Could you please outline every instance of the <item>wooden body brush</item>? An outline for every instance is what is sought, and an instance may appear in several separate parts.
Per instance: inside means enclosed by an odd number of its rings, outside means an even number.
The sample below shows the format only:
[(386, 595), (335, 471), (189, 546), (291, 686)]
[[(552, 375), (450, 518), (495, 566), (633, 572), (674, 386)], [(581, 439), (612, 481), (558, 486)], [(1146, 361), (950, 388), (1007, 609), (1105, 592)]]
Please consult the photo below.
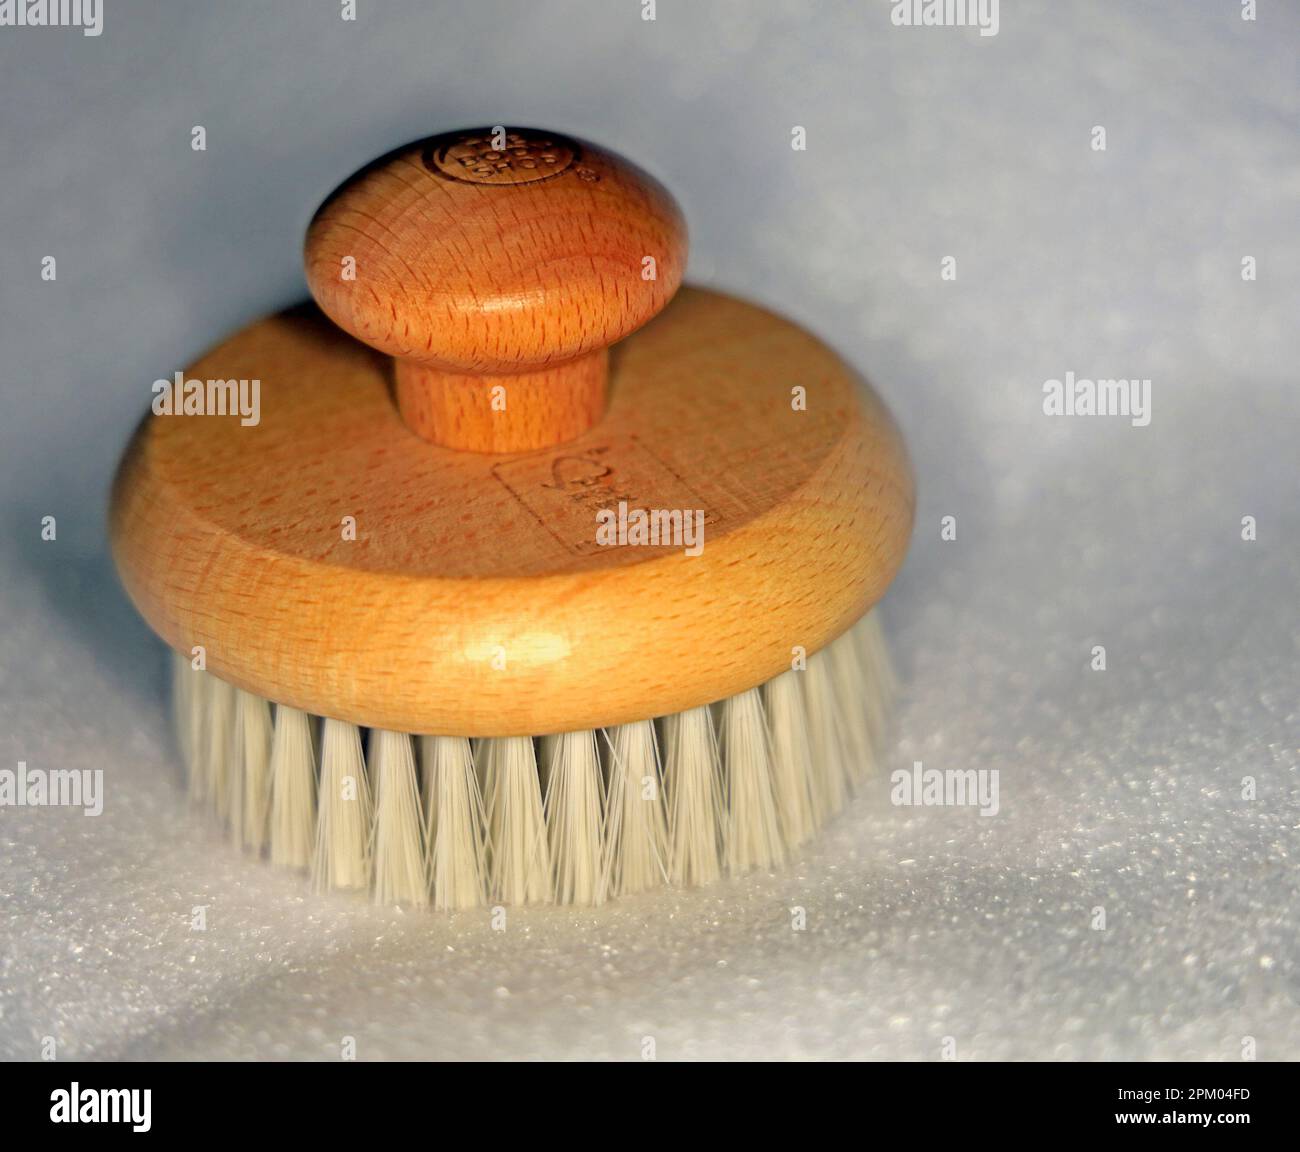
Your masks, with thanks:
[[(630, 164), (594, 146), (539, 132), (495, 130), (425, 140), (381, 159), (345, 184), (316, 213), (305, 244), (307, 279), (320, 309), (299, 307), (241, 330), (189, 369), (184, 387), (209, 418), (153, 414), (136, 433), (115, 481), (110, 522), (115, 559), (133, 603), (176, 654), (175, 713), (193, 795), (227, 822), (237, 842), (287, 867), (310, 868), (320, 888), (371, 888), (377, 899), (449, 908), (501, 902), (593, 903), (663, 883), (690, 885), (777, 864), (840, 808), (881, 748), (891, 677), (871, 609), (901, 564), (910, 532), (914, 496), (905, 450), (883, 405), (823, 344), (781, 318), (722, 294), (678, 288), (685, 259), (685, 228), (669, 193)], [(241, 380), (260, 382), (258, 418), (209, 410)]]

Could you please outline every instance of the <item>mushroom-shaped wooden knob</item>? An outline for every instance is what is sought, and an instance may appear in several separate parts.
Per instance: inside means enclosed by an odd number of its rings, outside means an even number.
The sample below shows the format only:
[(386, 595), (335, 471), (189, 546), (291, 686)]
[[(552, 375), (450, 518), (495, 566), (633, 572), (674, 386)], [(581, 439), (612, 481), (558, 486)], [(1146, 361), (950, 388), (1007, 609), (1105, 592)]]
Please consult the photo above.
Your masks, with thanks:
[(496, 128), (447, 134), (406, 147), (367, 167), (338, 189), (318, 211), (308, 231), (304, 255), (309, 286), (321, 309), (351, 335), (395, 358), (395, 393), (402, 417), (417, 434), (446, 447), (483, 452), (519, 452), (565, 442), (585, 432), (603, 414), (609, 346), (641, 326), (662, 309), (681, 283), (687, 236), (679, 209), (664, 187), (630, 163), (595, 146), (541, 130)]

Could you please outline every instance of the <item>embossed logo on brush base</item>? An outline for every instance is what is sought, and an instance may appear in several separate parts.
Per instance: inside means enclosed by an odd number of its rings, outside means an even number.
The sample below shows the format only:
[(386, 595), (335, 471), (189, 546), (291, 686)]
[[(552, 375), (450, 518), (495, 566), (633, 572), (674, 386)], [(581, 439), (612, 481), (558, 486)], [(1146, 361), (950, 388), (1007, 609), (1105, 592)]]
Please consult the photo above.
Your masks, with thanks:
[(429, 170), (462, 182), (493, 185), (518, 185), (544, 180), (564, 172), (578, 157), (577, 146), (561, 137), (526, 131), (510, 131), (499, 128), (476, 133), (458, 133), (438, 138), (425, 147), (422, 160)]

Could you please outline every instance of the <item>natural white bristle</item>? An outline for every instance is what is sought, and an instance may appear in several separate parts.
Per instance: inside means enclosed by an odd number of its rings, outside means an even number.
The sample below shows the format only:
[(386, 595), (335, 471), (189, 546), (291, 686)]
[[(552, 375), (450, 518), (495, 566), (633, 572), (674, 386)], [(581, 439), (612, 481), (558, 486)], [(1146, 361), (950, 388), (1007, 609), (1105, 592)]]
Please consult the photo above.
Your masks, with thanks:
[(486, 799), (491, 897), (494, 902), (517, 904), (547, 902), (550, 894), (549, 856), (541, 793), (533, 743), (530, 737), (506, 737), (484, 740), (480, 750), (485, 759), (484, 784)]
[(413, 736), (374, 729), (368, 770), (358, 728), (278, 706), (272, 730), (268, 703), (174, 657), (172, 679), (178, 739), (194, 797), (218, 811), (237, 843), (259, 851), (269, 839), (271, 860), (280, 867), (310, 868), (318, 889), (368, 888), (380, 903), (432, 904), (439, 909), (546, 902), (593, 904), (667, 883), (691, 887), (780, 862), (836, 812), (885, 755), (888, 715), (896, 683), (874, 613), (794, 670), (727, 700), (661, 718), (658, 742), (655, 721), (638, 721), (606, 729), (530, 738), (420, 737), (418, 769)]
[(421, 739), (421, 755), (425, 786), (426, 836), (433, 906), (440, 910), (478, 907), (485, 901), (487, 872), (484, 841), (484, 811), (470, 743), (463, 737), (427, 736)]
[(207, 709), (208, 719), (204, 751), (206, 762), (200, 774), (206, 784), (206, 794), (202, 796), (215, 810), (224, 823), (230, 816), (230, 776), (232, 771), (235, 703), (235, 690), (233, 686), (215, 677), (208, 677)]
[(767, 683), (762, 691), (772, 742), (772, 787), (785, 843), (792, 848), (804, 843), (816, 828), (811, 785), (813, 770), (805, 700), (799, 672), (788, 670)]
[(719, 761), (709, 708), (702, 706), (670, 717), (665, 726), (665, 779), (670, 815), (670, 880), (676, 886), (692, 886), (710, 884), (720, 876), (719, 854), (722, 806)]
[(815, 817), (819, 826), (840, 811), (847, 799), (848, 785), (844, 744), (831, 663), (825, 651), (820, 651), (809, 657), (803, 674), (812, 760), (811, 784)]
[(772, 769), (770, 743), (760, 695), (756, 688), (726, 699), (723, 711), (721, 753), (724, 775), (724, 794), (727, 814), (726, 855), (729, 874), (740, 875), (755, 868), (768, 869), (784, 860), (785, 854), (771, 783)]
[(322, 762), (313, 881), (318, 889), (351, 889), (368, 887), (370, 876), (370, 853), (369, 849), (372, 808), (358, 728), (343, 721), (327, 718), (324, 724)]
[(850, 632), (845, 632), (825, 650), (831, 661), (847, 767), (851, 781), (856, 786), (873, 774), (875, 757), (868, 718), (868, 698), (870, 691), (861, 663), (857, 637)]
[(668, 881), (668, 834), (661, 773), (653, 722), (644, 720), (618, 726), (606, 732), (609, 749), (609, 782), (605, 823), (605, 850), (602, 870), (605, 891), (610, 898), (640, 892)]
[(234, 764), (230, 776), (230, 816), (232, 839), (237, 845), (259, 852), (266, 845), (270, 802), (270, 757), (272, 738), (272, 727), (269, 703), (262, 698), (238, 689), (236, 699), (234, 749)]
[(876, 613), (867, 614), (851, 631), (858, 646), (859, 656), (865, 680), (865, 706), (873, 744), (877, 757), (883, 754), (883, 743), (888, 727), (888, 717), (897, 688), (897, 681)]
[(312, 861), (316, 823), (316, 765), (312, 726), (306, 713), (281, 704), (276, 711), (271, 758), (272, 797), (270, 827), (271, 859), (276, 866), (294, 869), (307, 869)]
[(552, 742), (544, 810), (548, 832), (552, 869), (552, 896), (557, 903), (591, 905), (603, 902), (602, 866), (603, 812), (604, 802), (601, 770), (595, 732), (588, 730), (562, 734)]
[(374, 882), (373, 887), (376, 902), (382, 904), (398, 903), (419, 905), (427, 903), (426, 866), (424, 852), (424, 829), (411, 736), (375, 728), (370, 736), (370, 769), (375, 782), (375, 817), (373, 839)]
[(201, 790), (198, 773), (201, 760), (206, 716), (206, 687), (200, 682), (207, 674), (193, 669), (189, 658), (175, 651), (172, 655), (172, 700), (175, 729), (191, 794), (197, 796)]

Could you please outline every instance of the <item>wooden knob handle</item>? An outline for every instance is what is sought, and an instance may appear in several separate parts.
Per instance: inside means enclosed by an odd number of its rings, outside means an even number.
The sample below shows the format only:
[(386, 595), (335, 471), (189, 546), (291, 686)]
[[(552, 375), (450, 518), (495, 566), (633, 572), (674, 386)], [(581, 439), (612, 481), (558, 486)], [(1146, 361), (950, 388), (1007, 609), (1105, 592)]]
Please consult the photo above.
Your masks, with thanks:
[(324, 203), (309, 226), (304, 253), (308, 286), (322, 309), (347, 332), (395, 358), (396, 397), (405, 422), (419, 435), (449, 448), (492, 452), (525, 451), (563, 442), (584, 432), (603, 414), (608, 348), (659, 313), (680, 284), (686, 253), (686, 231), (679, 209), (666, 189), (629, 162), (594, 146), (540, 130), (491, 128), (444, 135), (399, 149), (356, 174)]

